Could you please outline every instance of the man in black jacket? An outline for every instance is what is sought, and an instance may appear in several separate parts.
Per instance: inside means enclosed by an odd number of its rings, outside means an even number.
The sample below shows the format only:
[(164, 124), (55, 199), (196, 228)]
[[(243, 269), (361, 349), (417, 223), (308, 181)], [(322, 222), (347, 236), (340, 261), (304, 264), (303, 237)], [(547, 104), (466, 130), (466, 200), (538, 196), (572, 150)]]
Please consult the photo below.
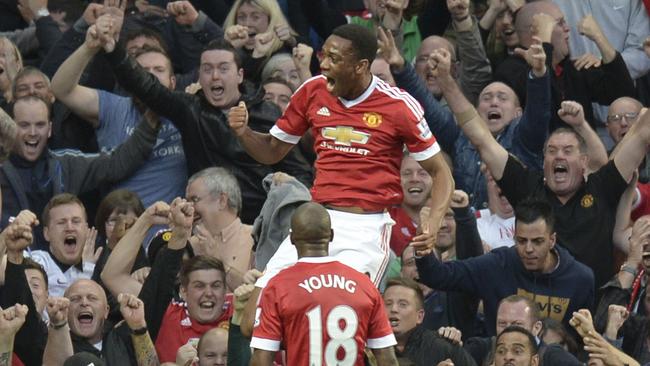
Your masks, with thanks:
[(297, 178), (307, 185), (311, 185), (312, 175), (311, 168), (295, 149), (281, 162), (271, 167), (262, 165), (249, 156), (229, 128), (225, 112), (243, 100), (249, 108), (251, 129), (267, 133), (281, 114), (280, 109), (274, 104), (263, 101), (261, 92), (254, 95), (243, 95), (240, 89), (244, 77), (238, 52), (223, 40), (216, 40), (209, 43), (201, 55), (201, 62), (199, 72), (199, 80), (202, 90), (195, 95), (172, 91), (160, 84), (156, 78), (145, 71), (120, 47), (106, 54), (121, 85), (157, 113), (173, 122), (181, 134), (188, 165), (188, 174), (191, 175), (207, 167), (218, 166), (231, 170), (238, 179), (242, 193), (243, 208), (240, 216), (243, 222), (251, 224), (260, 211), (266, 197), (261, 182), (265, 176), (273, 171), (283, 171)]
[(415, 281), (405, 278), (395, 278), (388, 281), (386, 289), (383, 296), (386, 309), (393, 332), (398, 343), (395, 350), (398, 358), (406, 358), (417, 366), (436, 365), (443, 360), (450, 359), (455, 366), (471, 366), (476, 365), (471, 356), (459, 346), (451, 344), (432, 331), (425, 328), (421, 325), (424, 317), (423, 298), (422, 292)]

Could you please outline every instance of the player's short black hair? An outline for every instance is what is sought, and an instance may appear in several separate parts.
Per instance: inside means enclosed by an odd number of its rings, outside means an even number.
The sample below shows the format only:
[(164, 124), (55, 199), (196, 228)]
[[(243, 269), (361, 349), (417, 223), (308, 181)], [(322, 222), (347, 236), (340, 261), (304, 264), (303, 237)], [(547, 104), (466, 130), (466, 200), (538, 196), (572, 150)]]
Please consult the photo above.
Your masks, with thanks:
[(364, 59), (368, 60), (369, 64), (375, 59), (378, 47), (375, 33), (370, 29), (360, 25), (354, 24), (346, 24), (338, 27), (333, 30), (332, 34), (351, 41), (353, 49), (359, 61)]
[(537, 342), (535, 338), (531, 332), (524, 328), (516, 325), (510, 325), (503, 330), (498, 336), (497, 334), (496, 342), (498, 345), (499, 340), (504, 334), (511, 333), (520, 333), (524, 335), (528, 338), (529, 345), (531, 350), (531, 355), (535, 355), (538, 353), (539, 347)]

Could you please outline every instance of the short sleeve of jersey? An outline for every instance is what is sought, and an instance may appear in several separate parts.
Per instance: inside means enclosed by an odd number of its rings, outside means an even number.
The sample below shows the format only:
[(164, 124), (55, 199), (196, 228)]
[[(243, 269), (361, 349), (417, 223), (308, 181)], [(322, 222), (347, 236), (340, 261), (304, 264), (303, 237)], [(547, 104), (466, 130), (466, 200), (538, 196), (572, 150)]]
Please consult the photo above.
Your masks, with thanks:
[(271, 135), (284, 142), (292, 144), (297, 144), (302, 136), (309, 127), (309, 123), (307, 119), (308, 104), (310, 97), (310, 91), (313, 83), (318, 82), (318, 78), (312, 78), (304, 83), (292, 96), (286, 110), (283, 114), (276, 122), (270, 131)]
[(404, 105), (403, 113), (405, 123), (399, 124), (404, 140), (404, 142), (411, 156), (417, 161), (423, 161), (435, 155), (440, 151), (440, 147), (431, 131), (425, 118), (423, 110), (419, 103), (410, 95), (402, 91), (397, 91), (393, 87), (389, 92), (402, 101)]
[(277, 307), (278, 302), (278, 298), (276, 294), (276, 288), (271, 284), (263, 289), (261, 298), (255, 316), (255, 320), (250, 347), (270, 351), (278, 351), (280, 348), (280, 343), (282, 339), (282, 331), (280, 313)]
[(384, 304), (381, 296), (377, 290), (373, 289), (375, 293), (374, 307), (370, 316), (367, 344), (368, 348), (377, 349), (389, 347), (395, 345), (396, 341), (386, 313)]
[(517, 158), (510, 154), (509, 153), (502, 177), (497, 183), (506, 197), (513, 207), (516, 207), (517, 203), (529, 196), (533, 192), (532, 188), (534, 184), (531, 180), (533, 178), (526, 167)]

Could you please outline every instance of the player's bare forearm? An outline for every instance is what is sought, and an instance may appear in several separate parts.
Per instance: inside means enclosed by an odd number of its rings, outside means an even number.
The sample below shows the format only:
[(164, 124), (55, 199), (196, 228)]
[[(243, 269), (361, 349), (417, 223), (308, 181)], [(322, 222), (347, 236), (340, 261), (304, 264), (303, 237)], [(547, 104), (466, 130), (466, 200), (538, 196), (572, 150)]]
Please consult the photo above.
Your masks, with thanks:
[(239, 136), (239, 140), (248, 154), (257, 161), (263, 164), (270, 165), (275, 164), (282, 160), (293, 146), (293, 145), (280, 141), (268, 133), (262, 133), (254, 131), (247, 127), (245, 133)]
[(136, 356), (138, 366), (156, 366), (160, 365), (156, 350), (148, 332), (144, 334), (140, 335), (132, 334), (131, 336)]
[(440, 152), (428, 160), (425, 169), (428, 171), (432, 178), (431, 204), (430, 228), (434, 234), (439, 230), (440, 226), (449, 206), (454, 188), (454, 181), (449, 167)]
[(395, 366), (399, 365), (399, 364), (395, 355), (393, 347), (386, 347), (388, 348), (377, 349), (373, 349), (372, 352), (376, 359), (378, 366)]

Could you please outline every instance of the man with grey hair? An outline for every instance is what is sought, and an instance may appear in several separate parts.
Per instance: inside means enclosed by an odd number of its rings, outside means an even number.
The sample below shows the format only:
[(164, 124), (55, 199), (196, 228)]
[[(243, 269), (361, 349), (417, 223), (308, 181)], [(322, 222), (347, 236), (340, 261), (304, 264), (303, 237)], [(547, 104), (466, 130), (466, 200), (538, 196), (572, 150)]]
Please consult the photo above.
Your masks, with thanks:
[(199, 171), (190, 177), (186, 190), (186, 199), (194, 204), (194, 234), (192, 245), (197, 255), (201, 254), (213, 256), (222, 261), (226, 270), (226, 281), (229, 291), (232, 291), (242, 283), (242, 276), (250, 267), (253, 242), (251, 234), (252, 227), (241, 222), (239, 215), (242, 205), (241, 191), (234, 175), (224, 168), (218, 167), (212, 167)]

